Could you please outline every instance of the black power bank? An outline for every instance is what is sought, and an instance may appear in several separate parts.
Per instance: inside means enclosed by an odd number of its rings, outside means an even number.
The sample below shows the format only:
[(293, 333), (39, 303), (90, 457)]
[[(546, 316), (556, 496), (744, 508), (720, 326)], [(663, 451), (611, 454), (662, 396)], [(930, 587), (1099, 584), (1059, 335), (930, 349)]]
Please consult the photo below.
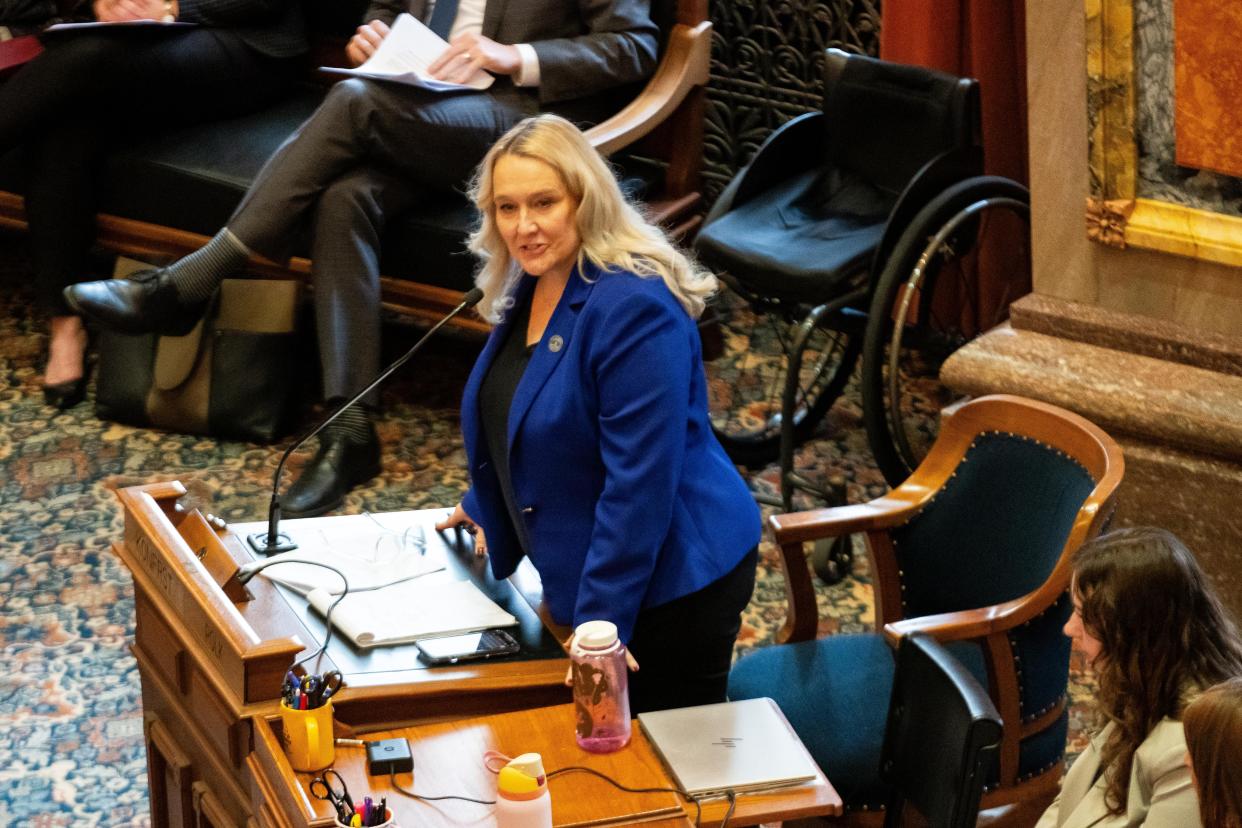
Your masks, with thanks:
[(386, 739), (377, 741), (369, 741), (366, 745), (368, 765), (368, 774), (373, 775), (388, 775), (392, 773), (413, 772), (413, 759), (408, 743), (406, 739)]

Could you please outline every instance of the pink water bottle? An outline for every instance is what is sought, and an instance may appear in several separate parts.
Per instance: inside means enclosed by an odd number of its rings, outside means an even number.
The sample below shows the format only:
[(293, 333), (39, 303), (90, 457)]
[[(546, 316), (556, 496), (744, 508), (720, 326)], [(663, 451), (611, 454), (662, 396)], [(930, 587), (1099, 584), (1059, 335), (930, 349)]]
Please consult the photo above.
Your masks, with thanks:
[(616, 625), (607, 621), (588, 621), (577, 626), (571, 651), (577, 744), (585, 750), (596, 753), (605, 753), (618, 750), (628, 744), (631, 734), (627, 670), (624, 646), (619, 642)]

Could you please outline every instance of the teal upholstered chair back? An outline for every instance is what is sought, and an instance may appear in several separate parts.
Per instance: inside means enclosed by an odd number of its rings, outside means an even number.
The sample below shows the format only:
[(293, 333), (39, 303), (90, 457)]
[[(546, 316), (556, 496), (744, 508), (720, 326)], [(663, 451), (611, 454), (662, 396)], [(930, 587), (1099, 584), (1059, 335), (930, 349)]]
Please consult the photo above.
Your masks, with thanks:
[[(790, 611), (779, 638), (793, 646), (770, 648), (742, 658), (730, 673), (730, 698), (770, 695), (775, 698), (818, 760), (834, 768), (828, 773), (851, 808), (871, 807), (884, 800), (877, 764), (882, 716), (870, 703), (884, 705), (891, 688), (893, 664), (889, 647), (909, 633), (934, 635), (986, 689), (1005, 722), (998, 763), (986, 786), (983, 808), (1020, 803), (1037, 813), (1055, 795), (1066, 741), (1066, 689), (1070, 643), (1060, 631), (1067, 616), (1071, 552), (1105, 526), (1124, 466), (1119, 446), (1100, 429), (1071, 412), (1031, 400), (999, 395), (967, 402), (946, 418), (929, 454), (907, 481), (879, 499), (863, 504), (775, 516), (770, 520), (783, 557)], [(863, 532), (871, 556), (878, 634), (818, 636), (818, 610), (805, 559), (806, 542)]]
[[(916, 617), (996, 605), (1015, 600), (1037, 589), (1053, 573), (1081, 508), (1096, 486), (1091, 474), (1075, 458), (1045, 443), (1011, 432), (991, 431), (976, 436), (952, 474), (926, 506), (912, 520), (890, 533), (901, 584), (902, 617)], [(1065, 700), (1070, 642), (1061, 632), (1069, 604), (1061, 599), (1031, 621), (1008, 631), (1009, 644), (1024, 668), (1017, 674), (1019, 710), (1023, 722), (1031, 722)], [(1017, 771), (1024, 776), (1046, 771), (1061, 759), (1065, 742), (1065, 715), (1056, 726), (1022, 741)], [(988, 683), (987, 665), (978, 645), (962, 641), (951, 649), (985, 687)]]

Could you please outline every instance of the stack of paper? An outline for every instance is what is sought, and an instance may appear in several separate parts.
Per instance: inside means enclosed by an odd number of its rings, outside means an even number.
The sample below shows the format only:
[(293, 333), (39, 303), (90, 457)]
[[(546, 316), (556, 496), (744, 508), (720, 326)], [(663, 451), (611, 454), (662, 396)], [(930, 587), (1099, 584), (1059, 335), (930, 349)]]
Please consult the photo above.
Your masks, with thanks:
[[(371, 592), (347, 595), (332, 611), (331, 623), (357, 645), (364, 648), (412, 642), (418, 639), (465, 633), (491, 628), (516, 625), (517, 619), (493, 602), (469, 581), (424, 580), (420, 579), (387, 587)], [(315, 589), (307, 597), (312, 607), (324, 615), (336, 597), (321, 589)]]
[(308, 603), (323, 615), (345, 587), (341, 577), (319, 563), (340, 571), (348, 580), (350, 591), (332, 611), (331, 623), (358, 646), (366, 648), (517, 624), (517, 619), (490, 600), (472, 582), (455, 580), (446, 570), (445, 554), (439, 543), (427, 544), (425, 526), (447, 513), (438, 510), (431, 515), (426, 511), (304, 519), (286, 523), (299, 548), (268, 559), (285, 563), (268, 566), (259, 574), (307, 596)]

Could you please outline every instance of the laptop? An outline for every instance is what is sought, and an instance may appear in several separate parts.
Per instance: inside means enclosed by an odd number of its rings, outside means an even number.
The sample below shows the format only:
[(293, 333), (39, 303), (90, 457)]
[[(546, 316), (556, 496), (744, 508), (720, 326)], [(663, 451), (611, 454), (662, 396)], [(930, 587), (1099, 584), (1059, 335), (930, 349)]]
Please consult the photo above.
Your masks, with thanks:
[(753, 791), (794, 785), (812, 780), (819, 774), (817, 766), (772, 699), (762, 698), (638, 714), (638, 720), (649, 741), (681, 789), (693, 796), (722, 793), (730, 789), (736, 792)]

